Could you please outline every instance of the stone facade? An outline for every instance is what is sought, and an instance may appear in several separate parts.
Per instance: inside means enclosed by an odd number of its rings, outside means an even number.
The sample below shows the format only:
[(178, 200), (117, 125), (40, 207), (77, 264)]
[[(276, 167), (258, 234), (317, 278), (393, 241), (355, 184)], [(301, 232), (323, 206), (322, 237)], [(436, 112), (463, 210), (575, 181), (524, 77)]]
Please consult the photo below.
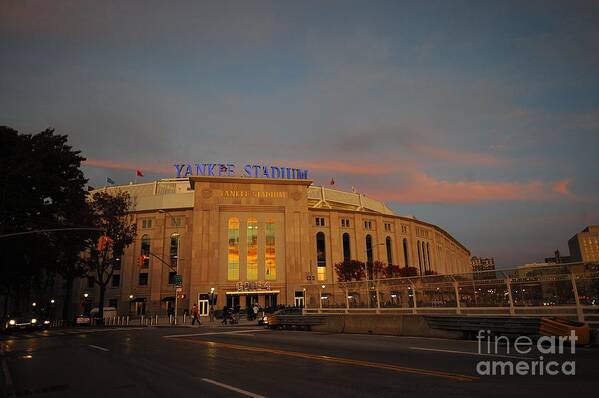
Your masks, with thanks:
[[(213, 287), (218, 307), (238, 304), (243, 308), (254, 300), (263, 306), (301, 304), (303, 286), (310, 283), (331, 283), (335, 281), (334, 264), (349, 258), (366, 262), (370, 258), (375, 261), (418, 268), (419, 272), (464, 273), (471, 271), (469, 251), (440, 227), (413, 218), (396, 215), (384, 204), (360, 194), (344, 192), (312, 186), (310, 180), (257, 179), (229, 177), (192, 177), (188, 179), (159, 180), (153, 183), (104, 188), (109, 191), (119, 189), (128, 191), (134, 199), (133, 220), (138, 226), (137, 239), (124, 253), (116, 282), (108, 285), (105, 305), (116, 305), (120, 314), (136, 313), (165, 314), (173, 304), (175, 289), (173, 274), (177, 268), (182, 280), (181, 296), (178, 300), (179, 314), (201, 299), (206, 300)], [(86, 292), (92, 305), (98, 294), (82, 280), (77, 301)], [(142, 242), (149, 243), (149, 258), (144, 261)], [(248, 265), (249, 257), (253, 266), (251, 273)]]

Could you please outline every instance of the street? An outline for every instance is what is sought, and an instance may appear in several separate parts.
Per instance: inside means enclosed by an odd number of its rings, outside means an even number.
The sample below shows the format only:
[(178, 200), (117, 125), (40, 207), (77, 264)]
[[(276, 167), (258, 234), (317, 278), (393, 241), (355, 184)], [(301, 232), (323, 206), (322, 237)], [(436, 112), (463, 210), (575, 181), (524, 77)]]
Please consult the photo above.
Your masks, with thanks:
[(569, 358), (576, 361), (576, 376), (477, 376), (476, 363), (480, 360), (538, 358), (534, 353), (524, 356), (502, 350), (496, 357), (477, 354), (477, 341), (469, 341), (366, 335), (333, 334), (293, 331), (274, 331), (260, 327), (246, 325), (234, 327), (185, 327), (54, 330), (2, 337), (2, 390), (6, 396), (73, 397), (103, 397), (107, 396), (148, 397), (182, 396), (241, 397), (393, 397), (414, 395), (456, 397), (488, 395), (546, 397), (573, 393), (582, 396), (596, 392), (599, 366), (596, 348), (577, 348), (575, 355)]

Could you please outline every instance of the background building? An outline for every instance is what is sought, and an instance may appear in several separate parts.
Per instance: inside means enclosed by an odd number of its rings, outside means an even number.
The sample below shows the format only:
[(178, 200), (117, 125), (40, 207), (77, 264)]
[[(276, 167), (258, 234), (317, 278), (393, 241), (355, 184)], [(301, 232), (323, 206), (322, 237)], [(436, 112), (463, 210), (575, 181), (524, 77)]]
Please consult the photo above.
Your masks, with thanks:
[(495, 265), (494, 258), (486, 258), (473, 256), (470, 260), (471, 265), (472, 269), (473, 272), (486, 271), (495, 270)]
[(570, 253), (571, 261), (580, 261), (584, 262), (599, 261), (599, 225), (592, 225), (587, 227), (569, 239), (568, 244)]
[[(107, 290), (105, 305), (117, 307), (120, 313), (165, 314), (172, 308), (175, 298), (175, 273), (182, 278), (178, 304), (180, 311), (197, 302), (205, 310), (212, 290), (217, 307), (239, 305), (243, 308), (256, 301), (262, 306), (303, 304), (303, 285), (331, 283), (337, 280), (333, 265), (346, 259), (389, 263), (403, 267), (415, 267), (420, 274), (470, 272), (470, 252), (459, 242), (438, 226), (412, 218), (394, 214), (385, 204), (362, 195), (315, 186), (308, 180), (268, 179), (228, 177), (191, 177), (104, 188), (108, 192), (122, 190), (129, 192), (135, 202), (130, 215), (138, 227), (136, 240), (126, 250)], [(98, 293), (92, 281), (83, 280), (77, 298), (82, 306), (85, 293), (87, 306), (96, 306)]]

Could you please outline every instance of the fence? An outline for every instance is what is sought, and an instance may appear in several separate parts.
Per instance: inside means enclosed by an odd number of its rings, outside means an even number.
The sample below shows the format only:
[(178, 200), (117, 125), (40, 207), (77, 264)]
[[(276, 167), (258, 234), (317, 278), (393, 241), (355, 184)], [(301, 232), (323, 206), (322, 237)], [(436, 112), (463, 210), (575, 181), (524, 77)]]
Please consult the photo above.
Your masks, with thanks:
[(572, 263), (547, 266), (526, 266), (514, 269), (485, 271), (471, 273), (343, 282), (328, 284), (313, 284), (305, 286), (305, 313), (338, 313), (357, 314), (378, 313), (492, 315), (533, 316), (559, 316), (599, 324), (599, 263)]

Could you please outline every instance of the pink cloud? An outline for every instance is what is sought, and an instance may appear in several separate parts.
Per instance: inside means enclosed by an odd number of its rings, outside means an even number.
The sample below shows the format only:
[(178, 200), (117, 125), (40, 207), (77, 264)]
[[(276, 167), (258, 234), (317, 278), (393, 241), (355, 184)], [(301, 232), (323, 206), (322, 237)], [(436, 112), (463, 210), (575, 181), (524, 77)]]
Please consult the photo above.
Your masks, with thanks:
[(572, 194), (570, 190), (569, 191), (571, 181), (568, 179), (564, 179), (566, 180), (561, 180), (554, 183), (552, 188), (554, 192), (561, 194), (567, 195), (571, 195)]
[(539, 181), (521, 182), (452, 181), (438, 179), (422, 172), (416, 172), (409, 175), (407, 183), (397, 190), (387, 189), (371, 192), (371, 196), (379, 200), (409, 203), (455, 203), (508, 200), (529, 200), (536, 201), (552, 200), (563, 198), (566, 194), (555, 189), (556, 184), (561, 187), (560, 182), (552, 184)]

